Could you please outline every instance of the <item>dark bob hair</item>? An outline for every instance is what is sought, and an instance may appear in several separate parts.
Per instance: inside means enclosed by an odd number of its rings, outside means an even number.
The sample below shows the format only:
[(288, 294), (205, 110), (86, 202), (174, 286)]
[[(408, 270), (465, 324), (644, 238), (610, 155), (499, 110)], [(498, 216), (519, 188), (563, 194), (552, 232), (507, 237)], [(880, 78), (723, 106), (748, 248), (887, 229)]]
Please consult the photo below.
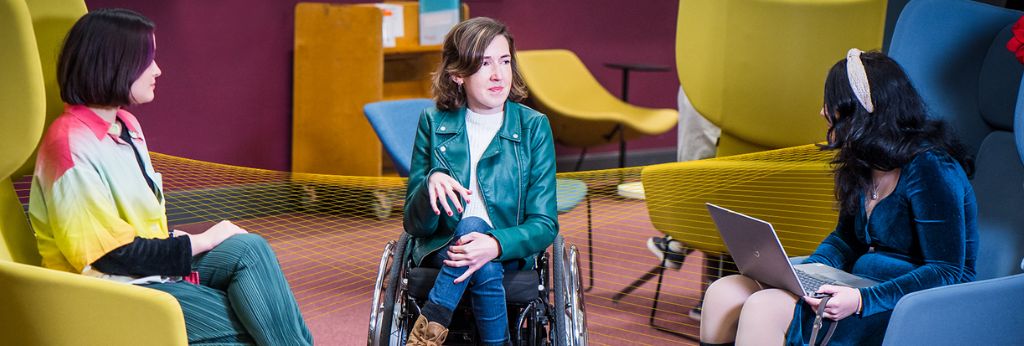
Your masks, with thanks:
[(501, 36), (506, 38), (512, 58), (512, 79), (509, 97), (512, 101), (519, 102), (527, 97), (527, 91), (524, 80), (520, 74), (515, 56), (515, 47), (514, 40), (504, 24), (493, 19), (485, 17), (478, 17), (461, 22), (453, 27), (446, 36), (443, 44), (442, 59), (438, 69), (432, 76), (432, 91), (437, 108), (446, 111), (451, 111), (467, 105), (466, 95), (462, 87), (452, 80), (452, 76), (467, 77), (477, 72), (481, 67), (485, 50), (496, 37)]
[(58, 61), (57, 77), (62, 99), (65, 103), (71, 104), (113, 107), (126, 106), (133, 103), (130, 90), (133, 83), (154, 60), (155, 49), (153, 35), (156, 26), (152, 21), (138, 13), (127, 9), (99, 9), (88, 13), (77, 21), (66, 36)]
[(973, 174), (973, 162), (961, 144), (943, 121), (929, 118), (924, 102), (899, 64), (881, 52), (866, 52), (860, 55), (867, 74), (874, 111), (870, 113), (860, 104), (851, 86), (847, 73), (847, 60), (843, 59), (833, 65), (827, 76), (824, 94), (824, 112), (829, 125), (827, 136), (828, 142), (822, 146), (822, 150), (838, 150), (834, 160), (835, 194), (841, 214), (854, 214), (858, 208), (860, 193), (870, 190), (872, 179), (871, 170), (888, 171), (902, 167), (913, 159), (917, 154), (930, 150), (942, 151), (958, 161), (968, 175)]

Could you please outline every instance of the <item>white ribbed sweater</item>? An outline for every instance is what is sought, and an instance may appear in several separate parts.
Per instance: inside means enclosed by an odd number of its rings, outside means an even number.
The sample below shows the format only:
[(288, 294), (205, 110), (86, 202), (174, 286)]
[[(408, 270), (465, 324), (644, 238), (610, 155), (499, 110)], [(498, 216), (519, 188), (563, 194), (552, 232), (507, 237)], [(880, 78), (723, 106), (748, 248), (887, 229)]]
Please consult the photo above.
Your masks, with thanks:
[(467, 109), (466, 114), (466, 127), (469, 144), (470, 166), (470, 182), (468, 187), (471, 192), (468, 203), (466, 204), (463, 218), (472, 216), (479, 217), (493, 227), (486, 208), (480, 193), (477, 181), (477, 165), (482, 155), (492, 141), (503, 122), (504, 113), (488, 114), (479, 114)]

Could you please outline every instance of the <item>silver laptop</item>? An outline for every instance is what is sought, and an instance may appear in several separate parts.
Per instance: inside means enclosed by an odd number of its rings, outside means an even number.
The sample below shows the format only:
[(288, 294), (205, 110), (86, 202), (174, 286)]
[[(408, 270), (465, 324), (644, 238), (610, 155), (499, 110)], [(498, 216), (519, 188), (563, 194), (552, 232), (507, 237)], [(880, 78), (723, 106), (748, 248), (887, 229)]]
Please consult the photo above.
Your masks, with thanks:
[(822, 284), (840, 285), (857, 288), (872, 286), (879, 283), (873, 280), (866, 279), (826, 265), (816, 263), (795, 265), (791, 264), (771, 224), (761, 220), (708, 203), (705, 204), (741, 274), (774, 287), (787, 290), (799, 296), (807, 295), (812, 296)]

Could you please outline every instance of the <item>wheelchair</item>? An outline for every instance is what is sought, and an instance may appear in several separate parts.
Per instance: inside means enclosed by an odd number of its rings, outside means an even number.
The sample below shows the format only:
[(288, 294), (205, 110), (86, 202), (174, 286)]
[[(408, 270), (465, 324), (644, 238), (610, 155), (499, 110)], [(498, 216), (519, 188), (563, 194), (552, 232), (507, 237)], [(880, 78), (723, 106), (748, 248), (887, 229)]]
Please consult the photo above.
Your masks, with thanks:
[[(538, 254), (536, 268), (505, 272), (504, 283), (508, 310), (510, 339), (513, 345), (585, 346), (588, 342), (585, 311), (577, 248), (573, 245), (567, 248), (563, 237), (558, 234), (549, 252)], [(403, 232), (399, 239), (386, 244), (378, 267), (369, 322), (368, 346), (391, 346), (404, 345), (439, 271), (437, 268), (412, 267), (412, 261), (407, 254), (411, 247), (410, 236)], [(477, 345), (478, 336), (467, 293), (455, 310), (445, 345)]]

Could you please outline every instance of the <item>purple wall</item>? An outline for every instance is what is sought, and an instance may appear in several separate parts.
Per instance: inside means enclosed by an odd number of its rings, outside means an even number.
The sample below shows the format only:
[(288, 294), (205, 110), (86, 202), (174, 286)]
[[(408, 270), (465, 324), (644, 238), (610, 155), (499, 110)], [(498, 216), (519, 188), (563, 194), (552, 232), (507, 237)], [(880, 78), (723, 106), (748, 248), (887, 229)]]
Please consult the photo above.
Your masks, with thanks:
[[(154, 102), (131, 109), (143, 122), (154, 151), (213, 162), (286, 171), (290, 166), (291, 120), (291, 80), (295, 1), (179, 1), (87, 0), (89, 8), (124, 7), (139, 11), (157, 23), (157, 60), (164, 73), (157, 82), (157, 97)], [(601, 83), (613, 94), (620, 94), (620, 72), (602, 66), (606, 62), (643, 62), (672, 66), (673, 72), (631, 74), (630, 101), (641, 106), (675, 108), (678, 83), (674, 67), (674, 37), (677, 2), (669, 1), (564, 0), (560, 1), (468, 0), (472, 15), (493, 17), (508, 23), (521, 49), (567, 48), (576, 52)], [(662, 135), (631, 141), (630, 149), (675, 147), (675, 135), (673, 131)], [(571, 149), (559, 147), (559, 154), (574, 153)], [(615, 150), (612, 145), (591, 151)], [(340, 3), (355, 3), (367, 1), (330, 1)]]
[[(467, 0), (472, 15), (493, 17), (506, 23), (515, 37), (519, 50), (561, 48), (574, 51), (600, 83), (614, 95), (621, 95), (622, 72), (603, 66), (609, 62), (631, 62), (656, 64), (670, 66), (671, 72), (630, 72), (630, 102), (642, 106), (675, 109), (679, 84), (675, 66), (675, 36), (678, 1), (564, 0), (559, 1)], [(677, 133), (673, 130), (661, 135), (629, 141), (628, 149), (675, 148)], [(592, 149), (588, 152), (618, 151), (617, 143)], [(579, 152), (573, 148), (557, 147), (559, 155)]]

